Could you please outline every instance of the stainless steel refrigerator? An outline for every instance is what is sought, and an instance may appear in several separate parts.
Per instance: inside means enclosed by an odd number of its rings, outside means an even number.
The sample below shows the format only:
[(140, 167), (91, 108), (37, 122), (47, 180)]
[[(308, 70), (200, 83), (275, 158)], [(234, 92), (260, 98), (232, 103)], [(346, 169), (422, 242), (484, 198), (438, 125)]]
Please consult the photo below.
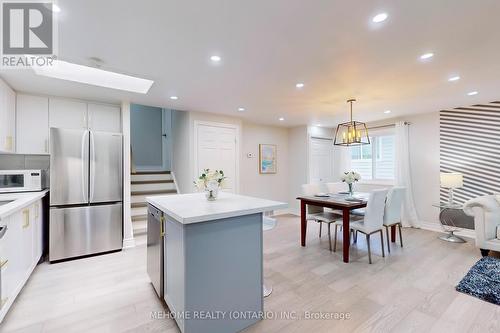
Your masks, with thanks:
[(49, 261), (55, 261), (122, 249), (123, 229), (123, 188), (122, 135), (118, 133), (101, 132), (83, 129), (72, 129), (50, 128), (50, 209), (49, 232)]

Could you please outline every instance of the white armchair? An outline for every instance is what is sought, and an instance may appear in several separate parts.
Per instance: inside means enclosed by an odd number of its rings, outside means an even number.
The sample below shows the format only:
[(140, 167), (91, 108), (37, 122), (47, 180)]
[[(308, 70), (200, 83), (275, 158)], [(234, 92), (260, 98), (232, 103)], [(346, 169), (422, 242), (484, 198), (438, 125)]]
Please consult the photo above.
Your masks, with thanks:
[(500, 240), (497, 233), (497, 228), (500, 228), (500, 195), (487, 195), (472, 199), (466, 202), (463, 209), (466, 214), (474, 217), (475, 230), (476, 236), (476, 246), (480, 249), (483, 256), (488, 255), (489, 250), (500, 251)]

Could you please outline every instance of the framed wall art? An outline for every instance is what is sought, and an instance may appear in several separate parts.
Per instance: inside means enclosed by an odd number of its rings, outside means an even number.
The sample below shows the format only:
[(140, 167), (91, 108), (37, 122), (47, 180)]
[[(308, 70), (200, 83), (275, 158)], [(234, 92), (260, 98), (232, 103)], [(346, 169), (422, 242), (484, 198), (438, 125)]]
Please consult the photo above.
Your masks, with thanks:
[(264, 174), (273, 174), (277, 172), (277, 146), (273, 144), (259, 144), (259, 173)]

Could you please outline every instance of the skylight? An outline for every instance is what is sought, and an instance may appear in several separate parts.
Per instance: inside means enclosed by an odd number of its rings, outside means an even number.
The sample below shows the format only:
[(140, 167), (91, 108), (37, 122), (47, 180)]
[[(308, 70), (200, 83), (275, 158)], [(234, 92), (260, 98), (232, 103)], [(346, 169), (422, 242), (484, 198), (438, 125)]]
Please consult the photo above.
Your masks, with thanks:
[(33, 66), (32, 68), (37, 75), (60, 79), (119, 90), (145, 94), (148, 92), (154, 81), (104, 70), (97, 68), (85, 66), (59, 60), (54, 60), (53, 66)]

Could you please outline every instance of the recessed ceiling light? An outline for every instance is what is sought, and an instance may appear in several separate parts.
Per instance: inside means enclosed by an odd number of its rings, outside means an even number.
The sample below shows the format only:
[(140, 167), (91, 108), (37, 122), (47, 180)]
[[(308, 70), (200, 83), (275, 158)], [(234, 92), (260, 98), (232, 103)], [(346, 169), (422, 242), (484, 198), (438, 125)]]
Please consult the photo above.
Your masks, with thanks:
[(389, 114), (393, 111), (389, 110), (386, 110), (385, 109), (384, 114)]
[(178, 100), (178, 97), (176, 96), (170, 96), (170, 99), (173, 100)]
[(372, 21), (375, 23), (379, 23), (384, 21), (388, 18), (388, 14), (386, 13), (381, 13), (377, 14), (377, 15), (373, 17)]
[(317, 127), (321, 127), (323, 125), (319, 124), (316, 124)]
[(304, 87), (304, 83), (298, 83), (295, 85), (297, 89), (298, 87), (299, 89)]
[(451, 77), (447, 80), (451, 82), (455, 81), (458, 81), (460, 78), (460, 76), (454, 76), (452, 77)]
[(468, 92), (467, 95), (472, 96), (479, 94), (478, 93), (478, 91), (470, 91), (472, 92)]
[(240, 112), (244, 112), (245, 110), (245, 108), (241, 107), (239, 107), (238, 110)]
[(284, 121), (285, 120), (282, 116), (281, 118), (280, 116), (279, 121)]
[(51, 66), (32, 66), (33, 71), (38, 75), (92, 85), (144, 94), (148, 92), (154, 81), (104, 70), (97, 68), (80, 65), (59, 60), (54, 60)]
[(424, 60), (432, 58), (434, 55), (434, 53), (430, 52), (428, 53), (422, 54), (420, 57), (421, 60)]
[(52, 4), (52, 11), (56, 13), (62, 12), (61, 11), (61, 10), (59, 6), (55, 4)]
[(214, 55), (210, 57), (210, 60), (213, 62), (219, 62), (221, 61), (221, 57), (216, 55)]

